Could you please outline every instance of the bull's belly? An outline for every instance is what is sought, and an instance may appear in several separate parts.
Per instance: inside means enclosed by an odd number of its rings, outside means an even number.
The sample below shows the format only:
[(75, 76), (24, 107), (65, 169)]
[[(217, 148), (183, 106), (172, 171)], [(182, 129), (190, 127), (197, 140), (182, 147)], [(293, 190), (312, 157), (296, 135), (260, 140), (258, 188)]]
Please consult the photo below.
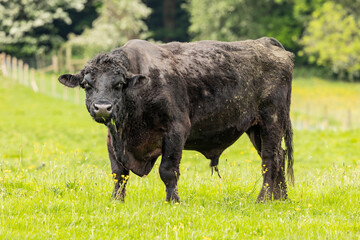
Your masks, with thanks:
[[(190, 134), (185, 145), (185, 149), (199, 151), (208, 158), (219, 157), (222, 152), (231, 145), (246, 131), (251, 127), (255, 120), (254, 111), (242, 111), (238, 108), (232, 108), (234, 111), (226, 111), (227, 108), (223, 108), (226, 110), (220, 113), (209, 116), (197, 121), (193, 120)], [(241, 109), (246, 109), (245, 107)]]
[(243, 131), (239, 131), (235, 126), (230, 128), (218, 130), (220, 129), (193, 131), (190, 135), (185, 144), (185, 149), (190, 150), (196, 150), (201, 152), (204, 151), (208, 151), (216, 149), (224, 149), (228, 147), (236, 141), (243, 133)]
[(196, 129), (192, 130), (190, 135), (186, 141), (184, 149), (187, 150), (195, 150), (201, 152), (205, 157), (210, 158), (215, 157), (219, 157), (222, 152), (227, 148), (233, 144), (244, 132), (244, 130), (240, 129), (236, 126), (226, 128), (218, 129), (205, 129), (207, 130), (200, 129)]

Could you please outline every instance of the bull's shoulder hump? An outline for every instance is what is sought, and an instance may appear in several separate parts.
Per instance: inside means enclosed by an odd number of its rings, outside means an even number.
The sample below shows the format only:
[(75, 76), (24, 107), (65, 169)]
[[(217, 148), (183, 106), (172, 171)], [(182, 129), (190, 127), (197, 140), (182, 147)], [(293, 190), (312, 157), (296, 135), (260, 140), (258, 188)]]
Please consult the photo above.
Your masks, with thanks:
[(156, 48), (156, 45), (155, 45), (150, 42), (144, 40), (136, 39), (132, 39), (134, 40), (130, 40), (121, 48), (125, 49), (129, 48), (136, 49), (145, 49), (150, 47), (151, 48)]
[(294, 58), (294, 54), (291, 52), (287, 51), (284, 47), (277, 39), (270, 37), (262, 37), (262, 38), (255, 40), (257, 42), (269, 49), (271, 52), (279, 57), (280, 57), (284, 58), (290, 62), (293, 62)]
[(268, 47), (275, 46), (285, 50), (285, 49), (281, 43), (276, 39), (272, 37), (263, 37), (257, 40), (262, 43), (266, 46)]
[(132, 55), (142, 58), (143, 60), (148, 59), (160, 59), (163, 57), (162, 56), (166, 55), (168, 51), (160, 47), (156, 44), (144, 40), (140, 40), (136, 39), (135, 40), (131, 40), (126, 43), (122, 48), (128, 55)]

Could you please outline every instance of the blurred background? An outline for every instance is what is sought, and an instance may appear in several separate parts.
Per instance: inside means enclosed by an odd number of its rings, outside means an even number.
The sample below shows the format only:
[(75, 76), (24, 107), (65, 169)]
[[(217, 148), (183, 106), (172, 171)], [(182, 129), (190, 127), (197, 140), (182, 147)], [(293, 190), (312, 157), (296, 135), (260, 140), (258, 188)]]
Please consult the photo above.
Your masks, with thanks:
[[(242, 239), (359, 239), (360, 133), (360, 0), (0, 0), (0, 239), (190, 239)], [(130, 39), (139, 38), (155, 42), (211, 40), (234, 41), (264, 37), (275, 37), (290, 51), (296, 55), (292, 95), (291, 116), (294, 130), (295, 186), (289, 188), (289, 202), (264, 205), (254, 204), (261, 185), (262, 174), (260, 158), (246, 136), (242, 137), (222, 154), (219, 166), (222, 178), (211, 176), (208, 160), (196, 152), (183, 151), (179, 192), (185, 204), (177, 207), (164, 204), (165, 189), (156, 168), (144, 179), (131, 175), (126, 206), (109, 200), (113, 186), (111, 170), (106, 147), (107, 127), (93, 122), (84, 105), (85, 94), (80, 88), (70, 89), (58, 83), (57, 78), (62, 73), (75, 73), (97, 53), (120, 47)], [(154, 167), (158, 168), (160, 159)]]
[(79, 89), (71, 90), (59, 86), (56, 79), (59, 74), (67, 72), (73, 73), (81, 69), (86, 62), (99, 52), (107, 51), (121, 46), (131, 39), (138, 38), (156, 42), (209, 40), (234, 41), (259, 38), (263, 36), (275, 37), (290, 51), (296, 54), (295, 62), (293, 104), (292, 116), (297, 129), (348, 129), (360, 127), (359, 93), (360, 69), (360, 0), (189, 0), (25, 0), (0, 0), (0, 74), (13, 79), (37, 92), (78, 103), (83, 103), (84, 95)]
[(56, 60), (56, 71), (75, 70), (81, 68), (85, 61), (99, 52), (106, 51), (121, 46), (130, 39), (139, 38), (157, 42), (206, 40), (235, 41), (246, 39), (255, 39), (263, 36), (276, 37), (290, 51), (296, 53), (296, 67), (305, 67), (331, 78), (347, 81), (360, 81), (360, 33), (359, 28), (360, 0), (215, 0), (25, 0), (0, 0), (0, 51), (17, 58), (37, 69), (49, 66)]

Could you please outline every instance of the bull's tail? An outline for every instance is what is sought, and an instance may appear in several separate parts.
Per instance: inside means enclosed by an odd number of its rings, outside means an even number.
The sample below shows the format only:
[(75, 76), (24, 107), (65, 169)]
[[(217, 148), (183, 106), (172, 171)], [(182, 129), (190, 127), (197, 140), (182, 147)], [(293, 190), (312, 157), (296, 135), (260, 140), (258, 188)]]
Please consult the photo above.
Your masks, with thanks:
[(294, 54), (288, 52), (289, 54), (289, 59), (288, 66), (289, 66), (285, 71), (285, 78), (288, 79), (289, 88), (288, 89), (286, 101), (287, 103), (287, 115), (286, 119), (284, 139), (286, 148), (286, 152), (285, 157), (287, 160), (287, 173), (289, 182), (293, 185), (294, 183), (294, 177), (293, 166), (294, 162), (293, 149), (293, 133), (291, 121), (290, 116), (291, 94), (292, 90), (292, 75), (294, 64), (293, 62)]
[(284, 137), (286, 149), (287, 167), (287, 173), (289, 181), (292, 184), (294, 184), (294, 180), (293, 165), (294, 161), (293, 152), (293, 134), (291, 122), (289, 117), (287, 124)]

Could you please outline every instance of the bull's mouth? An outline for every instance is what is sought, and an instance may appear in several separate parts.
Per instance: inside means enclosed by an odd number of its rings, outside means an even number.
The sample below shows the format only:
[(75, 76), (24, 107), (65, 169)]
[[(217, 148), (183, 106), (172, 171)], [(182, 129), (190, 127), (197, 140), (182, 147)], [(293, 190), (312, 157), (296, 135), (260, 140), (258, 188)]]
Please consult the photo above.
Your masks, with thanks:
[(111, 117), (93, 117), (94, 120), (98, 123), (102, 124), (106, 124), (111, 121)]

